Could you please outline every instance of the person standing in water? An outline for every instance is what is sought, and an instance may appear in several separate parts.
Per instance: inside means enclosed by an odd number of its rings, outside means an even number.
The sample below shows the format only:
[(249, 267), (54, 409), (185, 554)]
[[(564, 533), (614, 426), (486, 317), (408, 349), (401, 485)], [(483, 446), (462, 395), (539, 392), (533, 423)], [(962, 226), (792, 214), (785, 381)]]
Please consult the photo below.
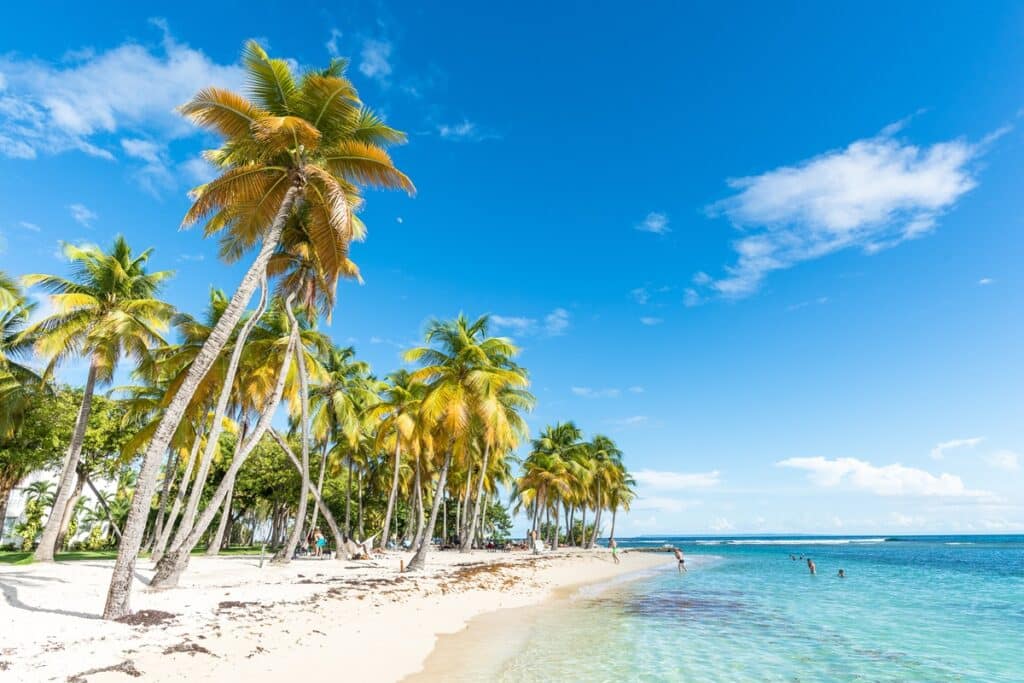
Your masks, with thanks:
[(807, 558), (807, 564), (811, 575), (816, 575), (816, 566), (812, 559), (811, 558)]
[(674, 549), (674, 554), (678, 562), (678, 570), (680, 574), (688, 570), (685, 568), (685, 560), (682, 552), (680, 548), (676, 547)]
[(838, 571), (838, 578), (844, 578), (846, 577), (844, 568), (843, 570), (841, 567)]

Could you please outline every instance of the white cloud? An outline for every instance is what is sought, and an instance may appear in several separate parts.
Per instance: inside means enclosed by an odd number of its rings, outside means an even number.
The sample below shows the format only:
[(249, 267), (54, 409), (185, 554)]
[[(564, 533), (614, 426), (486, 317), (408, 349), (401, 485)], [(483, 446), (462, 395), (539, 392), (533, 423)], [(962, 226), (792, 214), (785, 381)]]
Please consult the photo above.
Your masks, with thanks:
[(115, 157), (111, 149), (117, 142), (109, 137), (120, 131), (142, 133), (165, 140), (192, 134), (197, 130), (174, 112), (174, 108), (186, 101), (200, 88), (213, 85), (238, 89), (245, 76), (238, 65), (217, 65), (202, 52), (176, 42), (159, 21), (154, 23), (165, 32), (159, 49), (130, 42), (102, 53), (83, 53), (77, 61), (55, 63), (9, 55), (0, 56), (0, 73), (8, 86), (0, 92), (0, 153), (11, 157), (30, 159), (40, 154), (52, 154), (73, 150), (108, 159)]
[(649, 326), (653, 326), (661, 324), (664, 320), (662, 318), (646, 316), (640, 318), (640, 322), (644, 325)]
[(790, 458), (776, 463), (776, 466), (807, 470), (811, 481), (820, 487), (833, 488), (843, 485), (856, 490), (863, 490), (882, 496), (988, 497), (987, 492), (968, 489), (957, 475), (946, 473), (936, 476), (926, 471), (897, 464), (879, 466), (854, 458), (839, 458), (831, 460), (819, 456), (806, 458)]
[(645, 424), (649, 421), (649, 417), (644, 415), (637, 415), (624, 418), (611, 420), (610, 422), (615, 425), (627, 427), (633, 427)]
[(41, 230), (40, 226), (30, 222), (26, 221), (20, 221), (18, 225), (22, 228), (29, 231), (34, 232), (40, 232)]
[(463, 121), (452, 124), (439, 124), (437, 127), (437, 133), (442, 138), (453, 141), (470, 141), (475, 142), (492, 139), (497, 139), (499, 136), (494, 133), (486, 131), (475, 123), (463, 118)]
[(727, 276), (709, 284), (721, 296), (739, 298), (755, 292), (767, 274), (850, 247), (860, 247), (870, 254), (932, 231), (939, 217), (977, 184), (973, 162), (1002, 131), (998, 131), (978, 145), (960, 139), (937, 143), (923, 148), (892, 138), (900, 126), (893, 126), (876, 137), (855, 141), (845, 148), (758, 175), (729, 180), (736, 194), (709, 207), (710, 214), (727, 216), (735, 226), (749, 231), (732, 244), (739, 257), (734, 265), (727, 267)]
[(338, 41), (343, 35), (341, 31), (336, 28), (332, 28), (330, 31), (330, 36), (325, 45), (326, 50), (332, 58), (336, 58), (340, 56), (338, 45)]
[(1012, 451), (1006, 450), (1000, 450), (986, 456), (986, 460), (992, 467), (1006, 471), (1018, 471), (1020, 468), (1020, 459), (1018, 454)]
[(616, 388), (608, 388), (596, 389), (589, 387), (583, 387), (573, 386), (570, 391), (577, 396), (588, 398), (616, 398), (621, 394), (620, 390)]
[(390, 84), (390, 76), (393, 70), (390, 61), (392, 46), (390, 42), (381, 40), (367, 39), (363, 44), (360, 56), (359, 71), (365, 76), (375, 80), (384, 87)]
[(683, 300), (684, 306), (688, 307), (688, 308), (700, 305), (703, 301), (701, 296), (694, 288), (688, 288), (684, 290), (684, 296)]
[(699, 286), (703, 286), (709, 284), (713, 278), (708, 274), (702, 271), (698, 271), (692, 278), (693, 283)]
[(947, 451), (962, 448), (972, 448), (983, 441), (985, 437), (974, 437), (972, 438), (956, 439), (939, 443), (931, 450), (930, 457), (937, 460), (943, 459)]
[(121, 145), (125, 153), (129, 156), (153, 163), (160, 162), (163, 149), (163, 147), (150, 140), (131, 138), (122, 138)]
[(638, 386), (632, 386), (628, 388), (629, 393), (639, 394), (644, 393), (645, 390), (644, 387), (636, 385)]
[(642, 287), (631, 290), (630, 294), (637, 303), (642, 305), (647, 303), (650, 299), (650, 294), (646, 288)]
[(527, 334), (535, 328), (537, 323), (536, 319), (522, 317), (495, 315), (491, 315), (490, 320), (491, 324), (497, 329), (506, 329), (510, 330), (515, 334)]
[(205, 255), (201, 253), (190, 254), (186, 253), (183, 253), (178, 256), (178, 260), (184, 262), (203, 262), (205, 259)]
[(660, 212), (650, 212), (640, 223), (634, 226), (636, 230), (658, 234), (664, 234), (671, 231), (669, 225), (669, 220), (667, 214)]
[(558, 336), (564, 334), (569, 327), (569, 312), (563, 308), (556, 308), (544, 318), (544, 328), (546, 333), (551, 336)]
[(994, 279), (987, 277), (979, 279), (978, 284), (980, 286), (986, 286), (990, 285), (994, 283)]
[(196, 156), (189, 159), (181, 163), (180, 167), (189, 181), (200, 184), (208, 183), (218, 176), (216, 168), (200, 156)]
[(68, 206), (69, 211), (73, 219), (80, 224), (86, 227), (91, 227), (93, 222), (99, 217), (96, 213), (80, 203), (76, 203)]
[(544, 317), (543, 321), (539, 321), (535, 318), (520, 316), (490, 315), (490, 321), (496, 330), (508, 330), (513, 334), (524, 336), (538, 334), (543, 334), (547, 336), (559, 336), (565, 333), (569, 326), (569, 312), (562, 308), (557, 308)]
[(643, 469), (633, 473), (634, 478), (638, 485), (657, 490), (668, 490), (675, 491), (712, 488), (717, 486), (721, 483), (719, 470), (700, 473), (689, 473)]
[(710, 530), (717, 533), (731, 531), (735, 528), (732, 522), (723, 517), (718, 517), (710, 522), (709, 525)]
[(397, 224), (402, 224), (404, 223), (404, 218), (400, 216), (399, 216), (395, 218)]

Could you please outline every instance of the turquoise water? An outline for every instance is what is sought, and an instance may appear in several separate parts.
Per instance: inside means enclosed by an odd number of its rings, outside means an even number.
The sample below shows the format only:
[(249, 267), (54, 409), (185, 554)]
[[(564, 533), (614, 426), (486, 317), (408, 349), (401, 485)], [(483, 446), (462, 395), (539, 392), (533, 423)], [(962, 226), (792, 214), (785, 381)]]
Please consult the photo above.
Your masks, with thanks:
[[(886, 539), (636, 539), (619, 543), (624, 546), (680, 544), (691, 570), (680, 576), (673, 567), (601, 592), (578, 596), (567, 608), (547, 611), (534, 621), (526, 643), (501, 668), (501, 681), (1024, 681), (1024, 536), (993, 537), (929, 537)], [(804, 561), (790, 559), (790, 555), (814, 558), (819, 575), (811, 576)], [(836, 577), (839, 567), (846, 570), (846, 579)]]

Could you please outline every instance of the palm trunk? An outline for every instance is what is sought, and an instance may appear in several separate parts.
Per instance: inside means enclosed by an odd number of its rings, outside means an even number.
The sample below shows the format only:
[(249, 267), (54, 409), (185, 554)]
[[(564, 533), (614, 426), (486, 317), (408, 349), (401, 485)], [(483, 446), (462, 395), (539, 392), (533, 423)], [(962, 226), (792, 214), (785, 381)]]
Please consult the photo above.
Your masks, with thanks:
[(379, 542), (379, 547), (383, 549), (387, 547), (387, 543), (390, 538), (390, 529), (393, 511), (395, 506), (398, 490), (400, 473), (401, 451), (400, 435), (396, 432), (396, 442), (394, 456), (394, 470), (392, 480), (391, 488), (385, 514), (382, 537)]
[(266, 308), (268, 293), (267, 281), (265, 274), (261, 280), (261, 295), (255, 311), (245, 322), (237, 335), (213, 416), (210, 430), (191, 492), (176, 535), (171, 545), (171, 550), (176, 550), (181, 544), (194, 523), (214, 454), (219, 444), (219, 440), (238, 368), (247, 338)]
[[(98, 366), (94, 359), (90, 364), (83, 395), (83, 399), (76, 420), (71, 441), (66, 455), (62, 473), (54, 503), (49, 515), (38, 546), (34, 554), (34, 562), (53, 562), (56, 543), (61, 533), (66, 508), (75, 487), (75, 474), (80, 458), (94, 393)], [(144, 528), (145, 516), (142, 521)]]
[[(482, 465), (476, 495), (475, 510), (479, 512), (483, 499), (484, 485), (489, 461), (490, 445), (485, 443)], [(477, 529), (477, 515), (474, 514), (469, 527), (467, 537), (463, 542), (461, 546), (461, 551), (465, 552), (471, 549)]]
[(179, 453), (177, 449), (172, 448), (164, 469), (164, 477), (158, 507), (158, 512), (154, 526), (151, 541), (148, 545), (149, 550), (154, 550), (158, 540), (162, 535), (163, 527), (166, 519), (167, 505), (172, 481), (176, 472)]
[(360, 542), (365, 541), (364, 518), (363, 495), (363, 472), (361, 468), (357, 474), (357, 491), (358, 513), (358, 535)]
[(255, 448), (269, 427), (281, 399), (288, 372), (297, 343), (298, 329), (293, 329), (272, 396), (261, 413), (258, 421), (252, 432), (236, 451), (229, 467), (218, 487), (184, 542), (178, 549), (168, 552), (157, 565), (155, 574), (149, 586), (153, 588), (175, 585), (187, 565), (190, 553), (209, 526), (233, 484), (235, 477), (249, 455)]
[[(447, 540), (447, 530), (448, 529), (447, 522), (448, 517), (447, 512), (447, 502), (446, 493), (442, 491), (442, 504), (443, 508), (442, 521), (442, 544)], [(425, 542), (422, 535), (421, 537), (421, 543)], [(431, 528), (430, 532), (432, 535), (433, 531)], [(418, 550), (419, 545), (415, 546)]]
[(600, 528), (600, 521), (602, 509), (602, 504), (600, 478), (598, 479), (597, 486), (595, 508), (595, 515), (594, 528), (592, 536), (590, 539), (588, 547), (593, 548), (596, 544), (599, 536)]
[(609, 539), (613, 540), (615, 536), (615, 527), (617, 511), (617, 506), (612, 508), (612, 521)]
[[(342, 534), (335, 520), (333, 515), (328, 508), (323, 502), (321, 494), (319, 490), (313, 489), (310, 482), (309, 489), (315, 500), (322, 510), (323, 516), (335, 539), (336, 555), (336, 559), (347, 559), (348, 555)], [(301, 472), (301, 464), (298, 459), (284, 440), (273, 428), (269, 430), (272, 437), (284, 451), (295, 468)]]
[(218, 555), (222, 547), (225, 532), (227, 528), (231, 513), (231, 508), (233, 496), (233, 484), (227, 495), (223, 507), (217, 530), (215, 536), (209, 543), (205, 554), (208, 556), (214, 556)]
[(557, 550), (559, 546), (560, 529), (559, 524), (560, 502), (556, 501), (554, 506), (554, 522), (552, 526), (553, 531), (552, 532), (553, 537), (552, 544), (552, 550)]
[(105, 499), (96, 488), (84, 470), (80, 469), (80, 477), (88, 485), (90, 489), (102, 508), (113, 533), (120, 541), (122, 538), (122, 533), (112, 515), (109, 507)]
[(417, 457), (415, 464), (416, 507), (417, 521), (417, 525), (412, 547), (417, 548), (422, 540), (423, 532), (425, 527), (424, 512), (424, 501), (421, 477), (421, 466), (419, 457)]
[(13, 489), (17, 482), (13, 477), (6, 477), (0, 480), (0, 542), (2, 542), (6, 520), (6, 516), (10, 498)]
[(160, 535), (155, 542), (151, 558), (154, 563), (159, 562), (165, 551), (186, 494), (197, 459), (199, 447), (202, 441), (202, 424), (196, 431), (195, 439), (192, 446), (188, 462), (179, 484), (177, 492), (171, 510)]
[(317, 495), (314, 502), (314, 510), (310, 529), (313, 530), (317, 529), (318, 516), (321, 506), (319, 501), (322, 497), (328, 450), (328, 442), (325, 438), (322, 449), (320, 468), (317, 487), (316, 491)]
[(267, 263), (277, 247), (287, 218), (304, 185), (302, 174), (297, 172), (263, 241), (260, 251), (245, 275), (228, 305), (192, 363), (184, 380), (167, 406), (146, 451), (137, 479), (137, 485), (112, 575), (103, 615), (105, 619), (116, 619), (130, 613), (130, 598), (135, 566), (147, 520), (156, 478), (162, 458), (181, 422), (198, 387), (227, 343), (258, 285), (266, 276)]
[(305, 522), (309, 496), (307, 491), (310, 486), (309, 459), (309, 429), (308, 418), (309, 412), (307, 368), (305, 362), (305, 348), (301, 341), (299, 324), (292, 309), (292, 297), (290, 296), (285, 302), (285, 308), (296, 339), (295, 353), (299, 377), (300, 403), (301, 462), (301, 485), (294, 527), (284, 548), (273, 559), (274, 563), (283, 564), (288, 563), (294, 555), (302, 535)]
[(431, 508), (431, 513), (426, 533), (408, 566), (409, 571), (422, 570), (425, 566), (426, 556), (431, 543), (433, 531), (436, 525), (437, 517), (452, 457), (450, 449), (445, 457), (443, 465), (439, 474), (439, 478)]
[(62, 551), (65, 547), (67, 539), (67, 534), (70, 528), (75, 506), (80, 498), (84, 483), (84, 478), (81, 472), (81, 462), (76, 470), (77, 474), (75, 486), (71, 497), (67, 503), (61, 524), (61, 530), (54, 547), (54, 553)]
[(352, 475), (353, 465), (352, 458), (350, 457), (347, 464), (346, 501), (345, 508), (345, 533), (346, 539), (351, 538), (351, 526), (350, 522), (351, 518), (351, 502), (352, 480)]

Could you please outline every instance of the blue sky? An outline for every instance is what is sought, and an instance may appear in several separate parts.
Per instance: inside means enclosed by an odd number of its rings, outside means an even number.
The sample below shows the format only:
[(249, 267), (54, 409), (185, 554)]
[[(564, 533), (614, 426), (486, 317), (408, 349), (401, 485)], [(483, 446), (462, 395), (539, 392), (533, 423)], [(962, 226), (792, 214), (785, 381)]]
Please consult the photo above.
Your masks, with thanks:
[(155, 246), (153, 265), (179, 273), (165, 293), (179, 307), (198, 313), (211, 285), (233, 290), (241, 270), (223, 265), (199, 231), (177, 231), (189, 188), (209, 173), (197, 155), (212, 142), (171, 113), (198, 87), (239, 84), (238, 54), (249, 37), (301, 65), (323, 65), (332, 53), (348, 56), (359, 93), (411, 138), (393, 156), (419, 187), (416, 198), (371, 192), (364, 212), (370, 239), (353, 250), (367, 283), (343, 285), (331, 333), (385, 373), (431, 317), (488, 313), (520, 344), (539, 399), (532, 426), (567, 418), (621, 443), (642, 493), (619, 533), (815, 532), (820, 533), (1000, 532), (1024, 530), (1024, 378), (1022, 140), (1024, 9), (1017, 3), (865, 3), (843, 6), (750, 3), (689, 7), (677, 3), (480, 6), (473, 4), (355, 4), (327, 8), (297, 3), (180, 3), (157, 18), (136, 6), (7, 7), (0, 45), (0, 268), (13, 273), (62, 270), (57, 240), (106, 243), (121, 232), (138, 248)]

